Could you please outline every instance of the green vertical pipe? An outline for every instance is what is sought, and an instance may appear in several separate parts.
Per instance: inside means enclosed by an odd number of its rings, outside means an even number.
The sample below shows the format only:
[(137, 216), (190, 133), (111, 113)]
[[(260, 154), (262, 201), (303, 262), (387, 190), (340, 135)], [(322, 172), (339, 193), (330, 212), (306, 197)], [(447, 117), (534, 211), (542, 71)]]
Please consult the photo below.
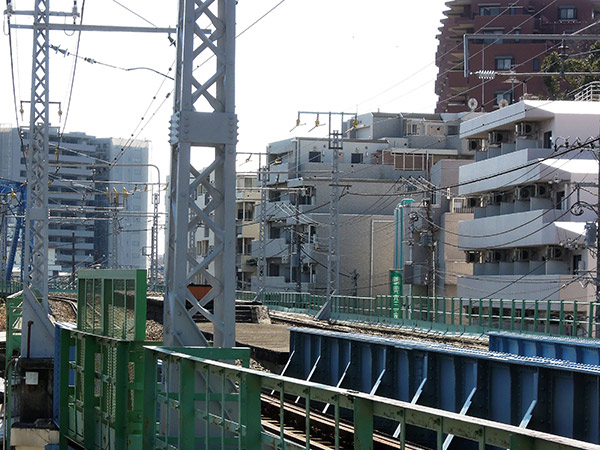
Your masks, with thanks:
[(157, 421), (156, 413), (157, 411), (157, 393), (158, 389), (157, 370), (158, 365), (157, 354), (149, 349), (144, 349), (144, 389), (143, 412), (143, 433), (142, 440), (144, 449), (155, 448), (156, 425)]
[(559, 327), (559, 333), (560, 335), (564, 335), (564, 300), (561, 300), (560, 303), (560, 308)]
[(534, 324), (533, 331), (536, 332), (538, 331), (539, 310), (539, 301), (537, 300), (535, 300), (534, 307)]
[(354, 398), (354, 450), (373, 450), (373, 405), (371, 401), (363, 398)]
[(473, 302), (472, 298), (469, 298), (468, 309), (468, 325), (471, 326), (472, 324), (472, 306)]
[(510, 326), (510, 330), (514, 332), (515, 326), (516, 306), (516, 302), (513, 298), (513, 300), (511, 300), (511, 309)]
[(550, 334), (551, 310), (551, 300), (547, 300), (546, 318), (545, 334)]
[(451, 324), (454, 325), (455, 325), (455, 299), (453, 296), (451, 299)]
[(183, 358), (179, 360), (179, 390), (178, 394), (179, 408), (178, 418), (179, 436), (179, 449), (191, 449), (195, 447), (194, 438), (195, 440), (195, 410), (194, 406), (195, 378), (194, 361)]
[(89, 449), (94, 448), (95, 444), (94, 436), (97, 430), (95, 416), (96, 412), (95, 407), (95, 365), (96, 343), (94, 336), (87, 335), (83, 337), (85, 348), (83, 359), (82, 375), (83, 379), (83, 435), (84, 447)]
[(571, 335), (573, 336), (577, 336), (578, 322), (578, 302), (574, 300), (573, 305), (573, 316), (572, 331)]
[(522, 300), (521, 317), (521, 332), (523, 332), (525, 331), (526, 313), (526, 304), (525, 300)]
[(479, 322), (478, 326), (481, 327), (483, 327), (483, 316), (482, 318), (483, 310), (483, 299), (480, 298), (479, 300), (479, 304), (478, 311), (479, 312), (478, 317)]
[(253, 412), (246, 415), (246, 442), (245, 449), (260, 449), (262, 446), (262, 437), (261, 414), (257, 413), (261, 411), (261, 375), (246, 374), (245, 384), (246, 404), (246, 411), (250, 411)]
[(504, 329), (503, 322), (503, 310), (504, 312), (503, 303), (503, 299), (500, 299), (499, 302), (499, 329), (502, 330)]
[(60, 352), (59, 359), (60, 375), (59, 386), (60, 392), (59, 403), (59, 416), (60, 438), (59, 445), (61, 450), (67, 450), (67, 435), (69, 431), (69, 352), (71, 341), (70, 331), (64, 328), (60, 328)]
[(305, 398), (305, 440), (306, 448), (310, 450), (311, 423), (311, 419), (310, 421), (311, 415), (311, 395), (310, 388), (308, 387), (304, 390)]
[(492, 329), (493, 325), (493, 304), (492, 299), (486, 299), (488, 303), (488, 328), (491, 329)]
[(113, 424), (115, 432), (115, 449), (127, 448), (128, 442), (128, 405), (129, 383), (129, 346), (132, 345), (128, 342), (118, 342), (116, 349), (116, 376), (114, 382), (114, 389), (115, 415)]

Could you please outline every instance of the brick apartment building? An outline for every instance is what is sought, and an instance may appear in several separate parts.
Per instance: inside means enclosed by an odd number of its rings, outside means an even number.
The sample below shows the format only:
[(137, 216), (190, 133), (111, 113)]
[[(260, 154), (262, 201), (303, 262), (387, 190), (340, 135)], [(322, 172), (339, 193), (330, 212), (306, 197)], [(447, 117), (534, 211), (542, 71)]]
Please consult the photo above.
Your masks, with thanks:
[[(476, 111), (493, 111), (500, 104), (510, 104), (520, 99), (525, 93), (543, 98), (549, 97), (542, 76), (515, 77), (498, 76), (494, 79), (484, 81), (474, 74), (466, 78), (463, 73), (464, 65), (463, 38), (465, 34), (482, 34), (482, 40), (469, 40), (469, 71), (473, 73), (480, 70), (508, 71), (514, 70), (518, 73), (539, 72), (545, 56), (554, 50), (560, 52), (561, 40), (539, 41), (495, 38), (484, 35), (507, 34), (569, 34), (579, 31), (600, 19), (600, 0), (501, 0), (497, 1), (483, 0), (455, 0), (447, 3), (448, 8), (440, 30), (436, 61), (439, 71), (435, 87), (438, 98), (436, 113), (468, 111), (470, 98), (477, 100)], [(567, 41), (566, 56), (570, 57), (589, 46), (590, 41)], [(600, 24), (582, 30), (582, 34), (599, 34)], [(476, 105), (472, 100), (471, 107)]]

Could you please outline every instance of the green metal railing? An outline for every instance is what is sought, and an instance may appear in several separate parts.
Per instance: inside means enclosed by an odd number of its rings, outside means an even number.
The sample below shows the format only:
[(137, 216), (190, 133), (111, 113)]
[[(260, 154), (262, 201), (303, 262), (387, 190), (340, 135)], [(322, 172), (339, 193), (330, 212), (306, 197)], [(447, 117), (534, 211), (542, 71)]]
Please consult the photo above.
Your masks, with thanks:
[[(434, 431), (437, 436), (436, 450), (443, 450), (445, 437), (450, 434), (478, 443), (481, 450), (487, 445), (520, 450), (539, 448), (549, 450), (594, 449), (595, 445), (513, 426), (385, 398), (256, 371), (214, 360), (232, 358), (231, 350), (146, 347), (146, 363), (143, 448), (151, 449), (165, 448), (260, 449), (263, 445), (280, 449), (309, 449), (310, 443), (313, 406), (330, 404), (335, 424), (332, 438), (335, 443), (334, 449), (349, 448), (340, 437), (341, 411), (349, 412), (354, 434), (352, 447), (357, 450), (372, 449), (375, 418), (384, 418), (400, 424), (399, 447), (405, 449), (407, 425)], [(305, 406), (304, 444), (297, 444), (285, 439), (286, 429), (284, 403), (289, 398), (298, 399), (297, 404)], [(264, 431), (261, 423), (261, 392), (274, 392), (279, 398), (279, 433)], [(219, 393), (208, 390), (206, 380), (213, 380), (224, 387)], [(237, 386), (237, 391), (225, 390), (225, 386)], [(202, 355), (205, 350), (215, 353)]]
[(78, 306), (77, 323), (78, 330), (113, 338), (141, 341), (145, 340), (146, 306), (146, 270), (81, 270), (78, 274), (78, 281), (77, 302)]
[[(583, 301), (572, 301), (484, 299), (408, 296), (400, 297), (398, 307), (394, 307), (393, 296), (383, 296), (373, 297), (333, 296), (331, 308), (331, 317), (335, 320), (351, 321), (407, 327), (443, 332), (481, 334), (493, 330), (509, 330), (515, 332), (534, 333), (563, 336), (596, 337), (600, 324), (597, 319), (600, 303)], [(264, 292), (259, 297), (262, 303), (275, 310), (312, 314), (316, 314), (327, 300), (324, 296), (291, 292)], [(254, 293), (239, 292), (238, 296), (249, 296)]]
[(22, 283), (14, 281), (0, 280), (0, 297), (5, 298), (18, 292), (22, 290)]
[(81, 270), (78, 275), (78, 304), (77, 327), (63, 325), (60, 330), (60, 359), (59, 397), (60, 448), (66, 450), (70, 441), (90, 450), (123, 449), (142, 449), (142, 420), (144, 389), (144, 345), (159, 345), (145, 341), (146, 321), (146, 270)]

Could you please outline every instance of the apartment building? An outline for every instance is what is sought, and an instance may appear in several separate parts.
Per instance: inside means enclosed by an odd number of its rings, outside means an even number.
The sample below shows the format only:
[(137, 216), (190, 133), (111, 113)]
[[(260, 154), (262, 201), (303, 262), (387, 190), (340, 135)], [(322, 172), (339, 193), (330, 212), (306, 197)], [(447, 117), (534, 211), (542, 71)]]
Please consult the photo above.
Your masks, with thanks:
[[(147, 246), (148, 233), (146, 223), (148, 173), (147, 168), (149, 142), (143, 141), (126, 142), (111, 138), (98, 138), (82, 133), (65, 133), (58, 137), (58, 128), (50, 127), (49, 170), (49, 247), (53, 249), (51, 253), (54, 272), (72, 273), (74, 263), (76, 269), (89, 266), (114, 267), (147, 267), (146, 259), (142, 254), (142, 248)], [(8, 126), (0, 127), (0, 177), (19, 182), (27, 181), (26, 150), (28, 143), (28, 131), (22, 131), (23, 148), (18, 129)], [(116, 264), (111, 258), (115, 248), (119, 248), (120, 258)], [(119, 160), (112, 169), (105, 167), (107, 161), (113, 161), (118, 154)], [(138, 161), (141, 166), (124, 168), (119, 164), (131, 164)], [(113, 239), (113, 230), (117, 230), (117, 240)], [(115, 204), (118, 193), (119, 205)]]
[(475, 208), (474, 219), (460, 222), (458, 244), (466, 253), (467, 260), (474, 263), (473, 275), (458, 277), (458, 295), (463, 297), (553, 300), (595, 299), (596, 282), (593, 232), (597, 219), (598, 143), (593, 148), (582, 144), (599, 135), (600, 111), (598, 102), (577, 101), (532, 101), (526, 100), (461, 123), (461, 138), (467, 139), (477, 151), (474, 163), (460, 167), (460, 195), (468, 198), (469, 204)]
[[(438, 37), (439, 43), (436, 55), (436, 63), (439, 69), (434, 92), (439, 96), (435, 112), (454, 112), (467, 111), (471, 105), (476, 111), (492, 111), (501, 105), (514, 103), (526, 94), (548, 99), (548, 91), (541, 76), (514, 77), (497, 77), (493, 79), (481, 79), (473, 73), (481, 70), (506, 72), (514, 69), (518, 73), (539, 73), (544, 59), (553, 50), (568, 57), (582, 53), (593, 41), (568, 41), (563, 49), (559, 40), (538, 40), (493, 38), (498, 34), (571, 34), (585, 29), (581, 34), (597, 34), (600, 28), (597, 24), (591, 27), (598, 19), (600, 12), (600, 0), (558, 0), (550, 2), (539, 0), (523, 0), (516, 2), (512, 0), (456, 0), (448, 2)], [(464, 77), (464, 62), (463, 41), (465, 34), (482, 34), (481, 39), (468, 40), (468, 61), (470, 76)]]
[[(251, 278), (255, 275), (257, 267), (256, 258), (251, 254), (252, 243), (259, 238), (259, 223), (256, 216), (256, 209), (261, 197), (261, 190), (257, 183), (257, 175), (253, 173), (248, 174), (240, 173), (236, 175), (236, 290), (251, 290)], [(215, 245), (214, 234), (204, 223), (200, 223), (197, 228), (192, 232), (193, 236), (192, 242), (196, 243), (196, 255), (206, 257)], [(196, 194), (196, 203), (203, 209), (210, 200), (210, 197), (203, 186), (200, 186)], [(202, 284), (210, 284), (210, 281), (199, 274), (195, 283)], [(209, 263), (209, 271), (213, 270), (213, 264)]]
[[(368, 113), (345, 125), (343, 145), (338, 157), (339, 193), (338, 204), (340, 293), (348, 295), (372, 295), (389, 293), (389, 270), (393, 267), (394, 209), (400, 200), (410, 197), (420, 203), (426, 194), (420, 187), (421, 179), (427, 180), (435, 163), (447, 159), (471, 159), (473, 152), (458, 138), (459, 124), (466, 114), (408, 114)], [(298, 137), (269, 144), (267, 151), (268, 168), (263, 187), (268, 190), (268, 200), (258, 208), (257, 219), (265, 222), (264, 262), (265, 266), (264, 289), (275, 291), (307, 291), (325, 294), (328, 279), (327, 258), (331, 238), (330, 223), (332, 152), (328, 138)], [(260, 265), (261, 243), (257, 241), (252, 245), (252, 254)], [(252, 280), (252, 289), (259, 289), (262, 281), (255, 276)]]

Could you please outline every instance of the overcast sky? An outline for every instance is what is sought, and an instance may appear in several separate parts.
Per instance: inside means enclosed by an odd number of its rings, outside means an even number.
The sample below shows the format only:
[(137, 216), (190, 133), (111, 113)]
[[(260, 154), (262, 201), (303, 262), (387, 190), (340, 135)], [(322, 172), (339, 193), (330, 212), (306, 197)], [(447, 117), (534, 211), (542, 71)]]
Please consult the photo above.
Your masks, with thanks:
[[(236, 101), (239, 123), (239, 152), (261, 152), (271, 142), (289, 137), (299, 110), (365, 112), (380, 110), (388, 112), (432, 112), (435, 105), (434, 82), (437, 71), (434, 62), (438, 29), (446, 0), (428, 0), (417, 2), (394, 0), (284, 0), (276, 9), (237, 40)], [(168, 121), (172, 111), (172, 99), (163, 100), (173, 87), (172, 81), (148, 70), (126, 71), (82, 61), (78, 61), (70, 109), (67, 106), (74, 58), (53, 52), (51, 59), (51, 101), (62, 101), (63, 117), (59, 124), (56, 106), (51, 113), (52, 125), (66, 125), (66, 131), (78, 131), (101, 137), (129, 137), (132, 133), (152, 142), (151, 160), (163, 168), (163, 178), (169, 171)], [(97, 33), (88, 32), (81, 35), (79, 54), (102, 63), (123, 68), (148, 67), (167, 74), (175, 57), (175, 50), (165, 35)], [(175, 26), (178, 2), (171, 0), (86, 0), (83, 23), (149, 26), (146, 22), (123, 7), (128, 8), (156, 26)], [(14, 30), (13, 41), (17, 102), (30, 100), (31, 52), (32, 33), (28, 30)], [(8, 39), (5, 18), (0, 39), (0, 123), (15, 125)], [(238, 0), (237, 29), (239, 33), (281, 1), (279, 0)], [(51, 43), (71, 52), (76, 52), (78, 33), (70, 36), (61, 31), (52, 31)], [(71, 11), (73, 1), (51, 0), (53, 11)], [(244, 165), (247, 155), (239, 155), (239, 171), (256, 170), (257, 158)], [(32, 0), (12, 0), (15, 10), (32, 10)], [(30, 19), (13, 15), (12, 23), (29, 23)], [(305, 135), (309, 127), (296, 129), (293, 134)], [(28, 106), (25, 105), (25, 123), (28, 124)]]

